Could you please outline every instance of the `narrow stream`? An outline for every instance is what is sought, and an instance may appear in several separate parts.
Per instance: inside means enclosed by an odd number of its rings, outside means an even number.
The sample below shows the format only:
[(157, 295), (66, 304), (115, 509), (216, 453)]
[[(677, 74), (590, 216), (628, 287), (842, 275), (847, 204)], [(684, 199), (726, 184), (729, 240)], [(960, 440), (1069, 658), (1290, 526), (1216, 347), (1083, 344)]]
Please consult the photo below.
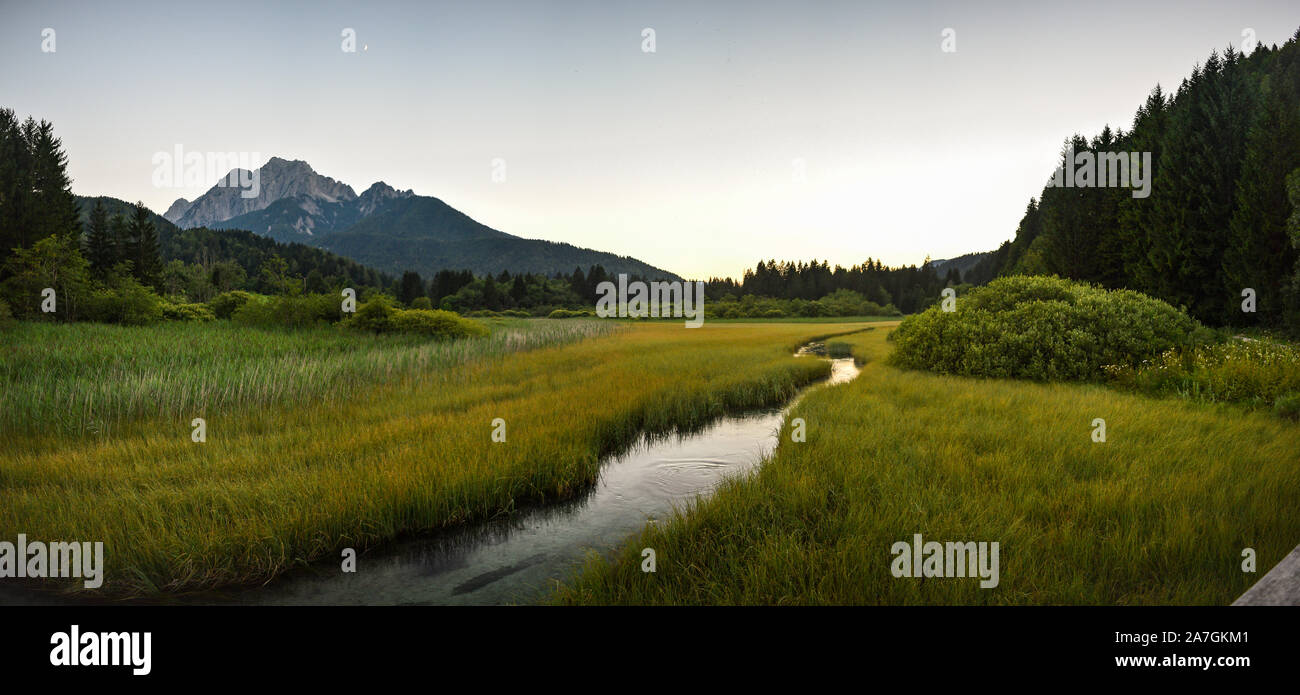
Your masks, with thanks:
[[(358, 556), (358, 572), (343, 574), (337, 560), (278, 578), (264, 587), (233, 592), (225, 598), (236, 603), (265, 604), (480, 604), (527, 603), (543, 597), (555, 585), (555, 579), (567, 577), (590, 552), (608, 553), (649, 522), (661, 521), (692, 498), (710, 493), (722, 479), (750, 471), (775, 447), (785, 413), (799, 397), (783, 408), (723, 418), (697, 433), (640, 442), (626, 452), (603, 463), (598, 482), (583, 496), (560, 504), (536, 508), (506, 519), (398, 544)], [(859, 374), (851, 358), (832, 360), (832, 375), (825, 383), (847, 382)]]
[[(658, 522), (695, 497), (706, 496), (725, 478), (750, 472), (775, 447), (785, 413), (807, 392), (807, 388), (783, 408), (725, 417), (695, 433), (642, 440), (624, 453), (603, 462), (597, 484), (575, 499), (525, 510), (510, 517), (388, 545), (358, 555), (356, 573), (341, 573), (339, 559), (324, 561), (282, 575), (263, 587), (242, 587), (175, 597), (166, 602), (210, 604), (348, 605), (353, 604), (461, 604), (484, 605), (534, 602), (547, 594), (559, 579), (567, 577), (591, 552), (608, 553), (649, 522)], [(832, 375), (823, 384), (843, 383), (855, 378), (859, 371), (851, 358), (832, 359)], [(799, 354), (814, 354), (820, 345), (802, 349)]]

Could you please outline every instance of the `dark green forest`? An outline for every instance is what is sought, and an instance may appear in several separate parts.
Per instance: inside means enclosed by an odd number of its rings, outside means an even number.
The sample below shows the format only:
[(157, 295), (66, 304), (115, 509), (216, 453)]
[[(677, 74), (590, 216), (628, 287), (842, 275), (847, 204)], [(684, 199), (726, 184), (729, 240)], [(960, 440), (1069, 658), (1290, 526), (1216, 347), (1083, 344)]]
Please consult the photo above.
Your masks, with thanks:
[[(794, 262), (760, 261), (753, 270), (747, 270), (740, 281), (729, 278), (712, 278), (706, 283), (705, 297), (714, 302), (742, 300), (747, 296), (809, 302), (823, 299), (832, 294), (850, 292), (869, 303), (862, 315), (893, 314), (895, 309), (904, 313), (918, 312), (938, 300), (943, 287), (960, 283), (960, 274), (953, 272), (941, 277), (929, 264), (928, 258), (921, 266), (890, 267), (877, 260), (870, 259), (851, 268), (831, 267), (826, 261)], [(813, 313), (800, 315), (823, 315)]]
[[(1110, 288), (1131, 288), (1181, 306), (1205, 323), (1240, 327), (1257, 326), (1295, 333), (1300, 329), (1300, 273), (1296, 255), (1300, 242), (1300, 47), (1298, 34), (1281, 47), (1261, 45), (1247, 57), (1229, 46), (1222, 54), (1215, 52), (1170, 94), (1157, 85), (1137, 111), (1129, 130), (1105, 128), (1090, 139), (1077, 134), (1066, 141), (1062, 156), (1069, 150), (1151, 152), (1153, 171), (1149, 198), (1134, 197), (1126, 187), (1045, 186), (1040, 196), (1030, 201), (1013, 238), (963, 278), (977, 285), (1001, 274), (1053, 274)], [(1256, 312), (1243, 311), (1243, 290), (1255, 290)]]

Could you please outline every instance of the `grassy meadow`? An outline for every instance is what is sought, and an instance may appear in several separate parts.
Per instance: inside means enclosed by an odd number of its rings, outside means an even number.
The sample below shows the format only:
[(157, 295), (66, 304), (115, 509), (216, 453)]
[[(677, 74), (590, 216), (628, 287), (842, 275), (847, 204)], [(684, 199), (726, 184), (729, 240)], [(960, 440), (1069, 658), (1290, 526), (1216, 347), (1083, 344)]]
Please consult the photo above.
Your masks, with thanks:
[[(793, 348), (813, 338), (862, 328), (861, 324), (712, 324), (689, 330), (679, 324), (527, 320), (497, 324), (489, 338), (447, 343), (306, 331), (288, 333), (218, 324), (127, 328), (93, 325), (22, 325), (4, 338), (2, 375), (6, 401), (0, 462), (0, 538), (103, 540), (105, 544), (105, 594), (130, 596), (262, 581), (309, 560), (423, 531), (508, 513), (524, 503), (567, 497), (596, 480), (600, 457), (633, 442), (640, 433), (695, 427), (723, 413), (784, 402), (801, 386), (829, 374), (828, 362), (791, 357)], [(207, 442), (190, 441), (193, 417), (206, 418)], [(506, 422), (506, 442), (491, 441), (496, 418)]]
[[(560, 604), (1228, 604), (1300, 541), (1300, 427), (1262, 412), (1185, 400), (1151, 398), (1095, 384), (1069, 384), (969, 378), (898, 369), (887, 364), (887, 330), (840, 337), (866, 365), (856, 381), (810, 392), (789, 415), (778, 448), (754, 476), (736, 479), (664, 523), (649, 526), (611, 558), (596, 557), (552, 598)], [(918, 533), (932, 541), (998, 541), (1001, 549), (999, 586), (980, 590), (977, 579), (893, 577), (891, 546)], [(807, 422), (807, 442), (791, 442), (789, 420), (800, 416)], [(1258, 573), (1241, 571), (1243, 547), (1257, 551)], [(641, 549), (656, 549), (656, 573), (641, 572)], [(1093, 418), (1105, 418), (1108, 440), (1099, 444), (1091, 438)]]
[(425, 380), (469, 361), (501, 358), (509, 354), (608, 334), (620, 328), (612, 322), (492, 319), (490, 336), (483, 340), (434, 341), (415, 335), (360, 335), (330, 327), (285, 329), (244, 327), (227, 321), (204, 323), (166, 323), (136, 327), (91, 323), (72, 325), (29, 322), (16, 323), (0, 333), (0, 383), (6, 402), (0, 418), (0, 440), (12, 445), (25, 435), (29, 445), (47, 435), (54, 437), (112, 434), (116, 428), (142, 418), (177, 417), (206, 410), (221, 411), (277, 405), (304, 405), (320, 399), (340, 398), (378, 384)]

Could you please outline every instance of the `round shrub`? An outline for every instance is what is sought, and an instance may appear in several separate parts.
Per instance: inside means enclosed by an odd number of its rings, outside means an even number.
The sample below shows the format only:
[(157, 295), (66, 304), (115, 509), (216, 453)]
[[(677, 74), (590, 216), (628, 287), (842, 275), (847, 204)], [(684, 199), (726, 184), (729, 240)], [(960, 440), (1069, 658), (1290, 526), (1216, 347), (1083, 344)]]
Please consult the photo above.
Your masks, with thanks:
[(203, 322), (215, 320), (215, 316), (206, 303), (179, 303), (165, 302), (161, 305), (162, 319), (172, 321), (198, 321)]
[(229, 291), (217, 295), (210, 300), (208, 305), (212, 312), (217, 318), (230, 319), (235, 312), (249, 302), (254, 296), (244, 291)]
[(91, 321), (129, 325), (143, 325), (157, 322), (163, 318), (161, 298), (150, 290), (131, 278), (121, 280), (117, 287), (110, 289), (93, 291), (86, 299), (83, 309), (83, 316)]
[(464, 318), (452, 312), (439, 310), (410, 309), (412, 310), (397, 310), (391, 315), (390, 328), (394, 332), (432, 337), (442, 339), (484, 336), (489, 331), (479, 322)]
[(393, 307), (390, 299), (384, 295), (376, 294), (359, 306), (354, 314), (342, 322), (346, 327), (358, 330), (379, 333), (387, 332), (392, 330), (392, 319), (396, 311)]
[(235, 322), (245, 325), (269, 327), (276, 326), (303, 327), (325, 322), (334, 322), (341, 318), (341, 300), (334, 295), (320, 294), (305, 294), (303, 295), (281, 295), (248, 302), (234, 312), (231, 317)]
[(1101, 378), (1103, 365), (1135, 365), (1173, 347), (1197, 341), (1206, 330), (1186, 314), (1160, 300), (1129, 290), (1110, 291), (1052, 276), (1015, 276), (999, 279), (956, 299), (955, 311), (945, 313), (939, 304), (904, 320), (890, 338), (897, 344), (890, 361), (901, 367), (968, 376), (1011, 377), (1048, 381), (1089, 380)]
[(432, 303), (430, 298), (426, 296), (418, 297), (412, 300), (411, 305), (412, 309), (432, 310)]

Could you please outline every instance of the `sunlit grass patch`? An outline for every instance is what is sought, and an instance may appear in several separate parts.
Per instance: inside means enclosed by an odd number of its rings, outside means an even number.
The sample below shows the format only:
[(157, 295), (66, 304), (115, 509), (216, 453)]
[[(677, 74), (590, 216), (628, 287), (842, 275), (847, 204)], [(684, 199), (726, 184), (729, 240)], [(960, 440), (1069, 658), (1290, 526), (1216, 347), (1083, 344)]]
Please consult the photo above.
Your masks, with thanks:
[[(708, 604), (1227, 604), (1300, 542), (1300, 428), (1268, 416), (1173, 400), (1156, 400), (1095, 385), (1050, 384), (943, 376), (897, 369), (872, 358), (856, 381), (808, 394), (790, 415), (807, 421), (807, 443), (791, 443), (787, 426), (777, 450), (755, 475), (734, 481), (666, 523), (647, 527), (612, 558), (596, 558), (553, 598), (559, 603)], [(975, 578), (898, 578), (891, 574), (891, 545), (919, 533), (936, 541), (989, 541), (1001, 545), (1000, 585), (982, 590)], [(885, 355), (884, 330), (842, 338), (868, 358)], [(656, 549), (657, 572), (641, 572), (641, 549)], [(1094, 418), (1106, 419), (1107, 441), (1099, 444), (1090, 437)], [(1242, 572), (1244, 548), (1256, 551), (1259, 573)]]
[[(601, 457), (631, 443), (641, 434), (701, 425), (725, 413), (783, 403), (802, 386), (829, 373), (826, 361), (792, 358), (790, 345), (855, 326), (735, 324), (688, 329), (674, 323), (632, 325), (575, 320), (539, 322), (556, 333), (502, 330), (486, 340), (439, 344), (462, 352), (429, 352), (408, 342), (337, 343), (331, 335), (310, 337), (319, 369), (342, 370), (340, 396), (310, 401), (272, 389), (248, 398), (204, 399), (202, 389), (186, 391), (163, 404), (139, 403), (135, 418), (101, 437), (20, 436), (9, 440), (0, 459), (0, 538), (75, 539), (105, 542), (107, 595), (189, 590), (263, 580), (313, 559), (419, 532), (508, 513), (522, 504), (571, 496), (596, 480)], [(106, 332), (128, 346), (102, 387), (125, 398), (143, 386), (165, 397), (188, 379), (241, 393), (228, 379), (251, 372), (263, 383), (298, 388), (295, 355), (278, 342), (247, 346), (243, 359), (226, 359), (221, 370), (172, 348), (157, 355), (129, 341), (140, 336)], [(29, 364), (69, 363), (72, 373), (34, 375), (31, 379), (89, 389), (91, 359), (26, 354)], [(191, 442), (190, 419), (200, 412), (207, 420), (207, 442)], [(216, 333), (153, 334), (196, 346)], [(570, 341), (575, 329), (597, 338), (545, 348), (538, 340)], [(506, 422), (507, 442), (492, 442), (493, 420)], [(255, 342), (261, 334), (238, 333)]]
[(1107, 375), (1118, 385), (1156, 394), (1177, 396), (1211, 402), (1238, 402), (1250, 405), (1270, 407), (1281, 398), (1283, 402), (1282, 415), (1289, 416), (1286, 404), (1293, 398), (1300, 398), (1300, 345), (1277, 340), (1236, 339), (1223, 343), (1169, 350), (1135, 367), (1127, 366), (1107, 367)]
[(441, 370), (479, 359), (495, 359), (517, 352), (606, 335), (620, 328), (616, 324), (593, 321), (558, 322), (498, 319), (490, 321), (491, 335), (479, 340), (434, 341), (417, 335), (363, 335), (328, 327), (285, 329), (247, 327), (228, 323), (169, 323), (140, 327), (91, 324), (20, 323), (0, 334), (0, 385), (5, 401), (0, 417), (0, 439), (22, 435), (104, 435), (127, 421), (144, 417), (180, 417), (236, 408), (307, 403), (348, 398), (359, 389), (408, 380), (419, 381)]

